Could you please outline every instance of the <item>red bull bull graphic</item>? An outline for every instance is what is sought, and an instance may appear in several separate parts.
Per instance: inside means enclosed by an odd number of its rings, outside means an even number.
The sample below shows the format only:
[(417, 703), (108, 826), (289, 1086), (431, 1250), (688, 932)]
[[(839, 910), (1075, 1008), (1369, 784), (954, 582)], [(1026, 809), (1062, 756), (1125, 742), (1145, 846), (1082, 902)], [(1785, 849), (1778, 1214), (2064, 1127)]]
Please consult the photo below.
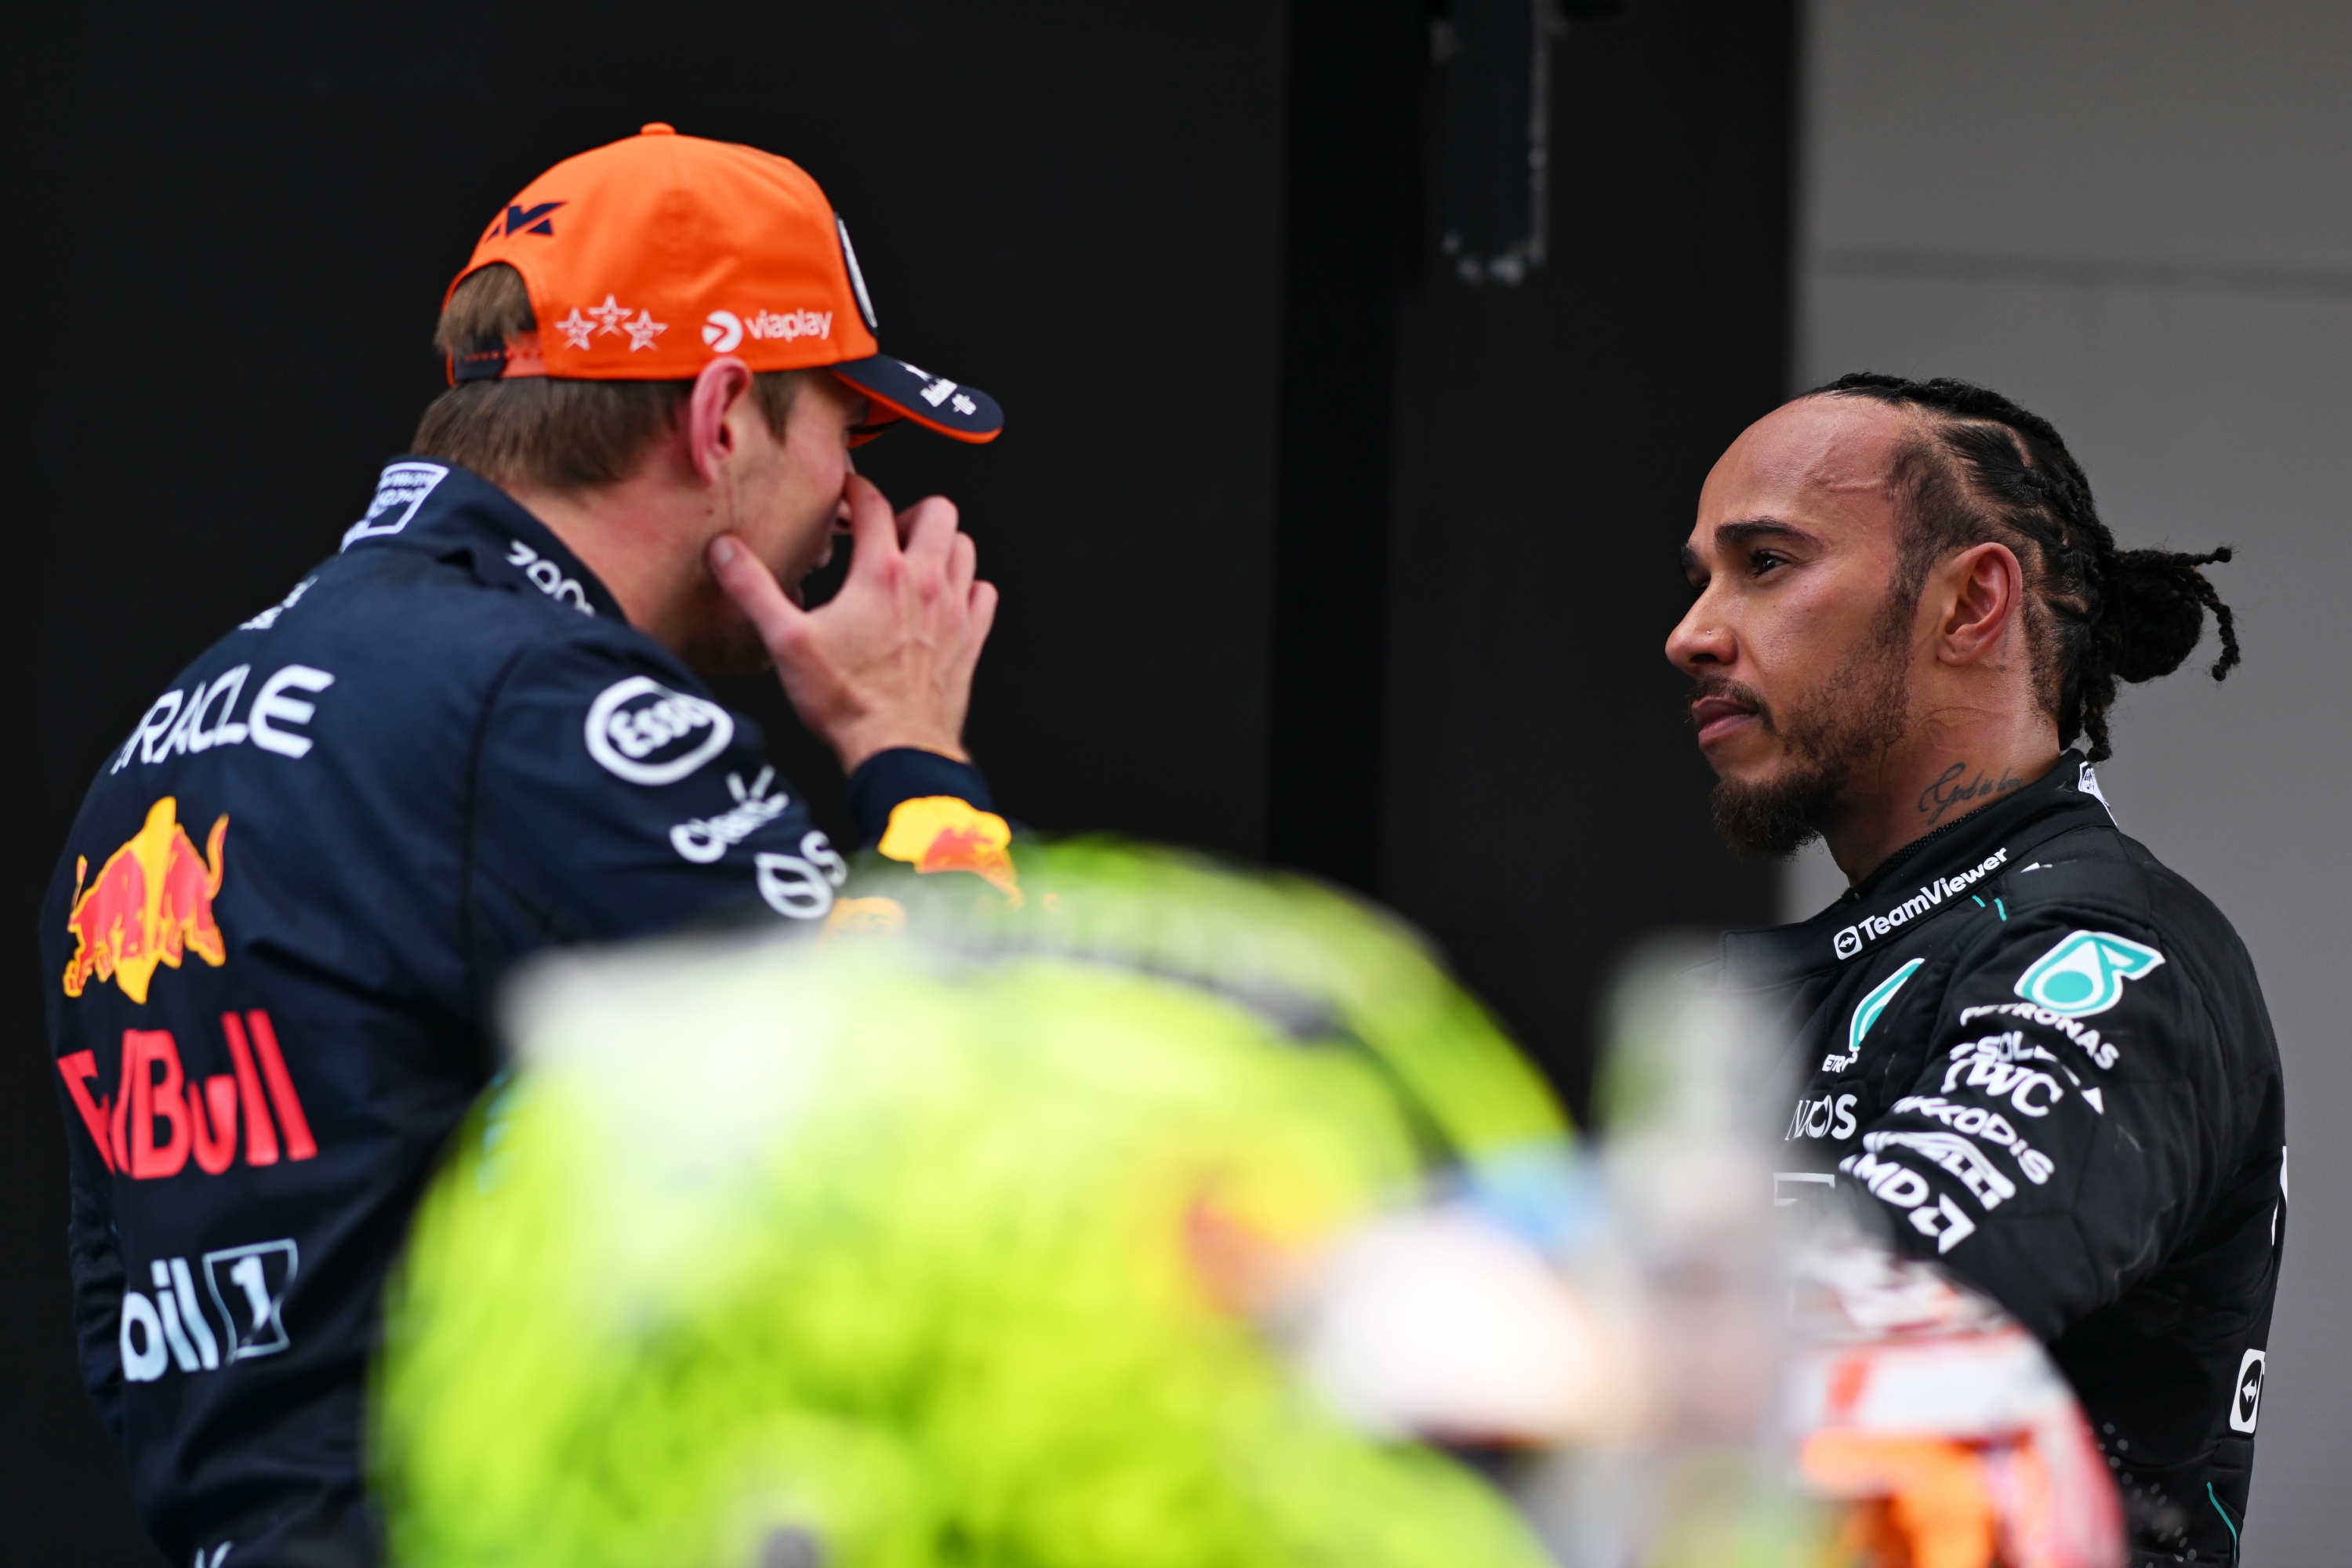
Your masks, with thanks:
[(1005, 819), (950, 795), (908, 799), (895, 807), (877, 848), (886, 857), (913, 865), (919, 873), (969, 871), (1000, 890), (1015, 909), (1024, 901), (1010, 850), (1012, 833)]
[(211, 906), (222, 885), (226, 815), (214, 823), (203, 857), (176, 819), (176, 798), (166, 795), (154, 803), (141, 831), (107, 858), (94, 880), (87, 881), (88, 858), (78, 858), (76, 892), (67, 924), (78, 942), (62, 981), (67, 996), (79, 997), (91, 978), (114, 981), (132, 1002), (144, 1004), (157, 965), (180, 966), (184, 953), (191, 951), (216, 968), (226, 961), (226, 946)]
[(247, 1165), (264, 1166), (316, 1156), (318, 1148), (268, 1012), (255, 1008), (242, 1015), (225, 1013), (220, 1019), (233, 1071), (196, 1079), (185, 1067), (174, 1035), (164, 1029), (124, 1030), (118, 1085), (113, 1093), (92, 1095), (90, 1085), (101, 1076), (94, 1050), (83, 1049), (57, 1060), (68, 1094), (109, 1171), (136, 1180), (174, 1177), (192, 1161), (206, 1174), (222, 1174), (235, 1163), (241, 1119)]

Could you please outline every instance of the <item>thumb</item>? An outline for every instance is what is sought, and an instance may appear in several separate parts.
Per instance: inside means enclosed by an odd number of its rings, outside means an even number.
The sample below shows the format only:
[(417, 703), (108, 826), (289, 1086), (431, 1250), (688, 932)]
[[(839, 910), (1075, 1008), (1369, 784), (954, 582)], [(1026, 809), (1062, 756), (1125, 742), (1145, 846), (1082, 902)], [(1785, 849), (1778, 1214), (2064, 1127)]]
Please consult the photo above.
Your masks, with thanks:
[(800, 637), (808, 614), (792, 602), (764, 563), (732, 533), (721, 533), (714, 538), (706, 549), (706, 561), (712, 574), (727, 595), (747, 616), (772, 655)]

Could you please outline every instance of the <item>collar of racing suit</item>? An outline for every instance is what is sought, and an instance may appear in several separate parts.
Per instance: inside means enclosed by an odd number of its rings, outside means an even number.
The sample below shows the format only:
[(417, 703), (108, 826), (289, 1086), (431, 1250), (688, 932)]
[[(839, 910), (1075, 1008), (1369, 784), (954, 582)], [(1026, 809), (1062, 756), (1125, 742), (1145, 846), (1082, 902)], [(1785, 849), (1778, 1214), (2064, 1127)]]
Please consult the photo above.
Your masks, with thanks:
[(345, 552), (376, 548), (421, 550), (445, 559), (466, 557), (478, 579), (490, 585), (539, 594), (575, 611), (628, 624), (614, 595), (557, 535), (495, 484), (459, 466), (441, 459), (404, 456), (387, 465), (368, 517), (346, 534)]
[(1910, 843), (1827, 908), (1807, 921), (1776, 928), (1726, 933), (1721, 949), (1721, 979), (1734, 989), (1773, 985), (1810, 974), (1832, 973), (1871, 950), (1871, 943), (1841, 952), (1837, 934), (1914, 885), (1963, 898), (2031, 861), (2033, 847), (2080, 826), (2115, 825), (2090, 765), (2080, 752), (2069, 749), (2042, 778)]

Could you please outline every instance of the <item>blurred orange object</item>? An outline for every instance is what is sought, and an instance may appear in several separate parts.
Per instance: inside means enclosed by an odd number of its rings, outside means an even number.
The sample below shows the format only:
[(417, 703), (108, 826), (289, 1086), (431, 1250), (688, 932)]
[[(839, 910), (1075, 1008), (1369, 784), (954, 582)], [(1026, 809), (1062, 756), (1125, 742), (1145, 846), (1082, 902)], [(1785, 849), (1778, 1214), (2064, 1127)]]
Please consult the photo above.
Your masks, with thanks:
[(1931, 1268), (1866, 1247), (1828, 1247), (1809, 1257), (1801, 1271), (1812, 1286), (1801, 1310), (1811, 1346), (1796, 1358), (1791, 1391), (1804, 1480), (1814, 1495), (1851, 1504), (1838, 1555), (1861, 1568), (2119, 1568), (2125, 1557), (2121, 1503), (2080, 1407), (2038, 1343), (1996, 1307)]
[(1825, 1494), (1859, 1500), (1842, 1533), (1842, 1553), (1868, 1568), (1990, 1568), (1995, 1561), (1995, 1505), (1983, 1461), (1969, 1446), (1949, 1439), (1843, 1430), (1814, 1434), (1803, 1445), (1802, 1464), (1807, 1481)]

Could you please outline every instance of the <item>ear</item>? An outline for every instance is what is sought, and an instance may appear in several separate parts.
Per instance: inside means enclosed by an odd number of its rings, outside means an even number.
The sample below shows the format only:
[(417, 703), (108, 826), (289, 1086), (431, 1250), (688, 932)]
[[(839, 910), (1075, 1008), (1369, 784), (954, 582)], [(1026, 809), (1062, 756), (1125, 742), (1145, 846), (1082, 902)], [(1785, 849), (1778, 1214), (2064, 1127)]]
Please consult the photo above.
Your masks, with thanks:
[(2022, 567), (2008, 545), (1985, 542), (1957, 553), (1937, 574), (1948, 605), (1938, 628), (1937, 653), (1939, 661), (1950, 665), (1966, 665), (1999, 657), (2009, 632), (2019, 623), (2024, 589)]
[(724, 355), (707, 364), (696, 378), (689, 396), (685, 422), (688, 460), (705, 484), (716, 484), (737, 448), (730, 416), (751, 393), (753, 374), (741, 359)]

